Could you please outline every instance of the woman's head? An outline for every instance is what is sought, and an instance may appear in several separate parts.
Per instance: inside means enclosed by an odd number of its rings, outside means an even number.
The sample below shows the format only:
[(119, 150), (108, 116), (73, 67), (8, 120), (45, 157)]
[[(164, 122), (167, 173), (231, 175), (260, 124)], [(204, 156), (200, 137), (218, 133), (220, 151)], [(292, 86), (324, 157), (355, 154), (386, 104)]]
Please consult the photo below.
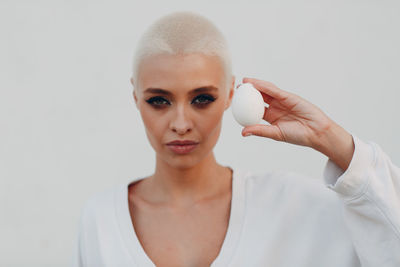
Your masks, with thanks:
[(231, 59), (228, 45), (223, 35), (215, 25), (208, 19), (198, 14), (187, 11), (181, 11), (169, 14), (162, 17), (155, 21), (144, 33), (140, 39), (134, 54), (132, 80), (138, 81), (141, 63), (147, 58), (159, 54), (166, 54), (175, 55), (197, 53), (207, 55), (215, 56), (220, 60), (224, 70), (225, 86), (227, 90), (231, 87), (232, 73)]
[[(230, 105), (232, 98), (235, 79), (231, 73), (229, 53), (225, 49), (226, 43), (221, 34), (212, 23), (199, 15), (188, 12), (177, 12), (160, 19), (148, 29), (141, 40), (137, 51), (135, 55), (134, 70), (131, 81), (134, 86), (134, 97), (136, 105), (141, 114), (149, 141), (156, 152), (158, 158), (178, 168), (187, 168), (193, 166), (206, 157), (211, 155), (212, 150), (218, 139), (221, 127), (223, 113)], [(191, 140), (199, 143), (192, 152), (183, 155), (175, 153), (165, 144), (175, 140)]]

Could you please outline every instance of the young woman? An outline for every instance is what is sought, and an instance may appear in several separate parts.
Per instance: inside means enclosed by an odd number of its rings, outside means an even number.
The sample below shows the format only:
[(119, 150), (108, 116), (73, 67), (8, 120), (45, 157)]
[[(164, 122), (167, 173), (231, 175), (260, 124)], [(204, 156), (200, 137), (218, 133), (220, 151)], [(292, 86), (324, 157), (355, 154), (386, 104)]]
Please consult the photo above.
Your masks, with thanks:
[(205, 18), (192, 12), (175, 12), (157, 20), (143, 36), (136, 51), (132, 79), (134, 100), (143, 120), (147, 137), (155, 152), (156, 166), (153, 174), (147, 177), (137, 177), (91, 197), (83, 207), (73, 262), (73, 266), (188, 266), (284, 266), (309, 267), (400, 266), (400, 171), (376, 143), (363, 141), (348, 132), (332, 120), (317, 107), (299, 96), (281, 89), (269, 82), (253, 78), (244, 78), (243, 83), (252, 83), (262, 94), (265, 102), (269, 104), (265, 109), (264, 118), (270, 125), (252, 125), (242, 129), (242, 135), (251, 134), (312, 148), (328, 157), (323, 176), (325, 186), (305, 176), (288, 171), (266, 171), (262, 175), (234, 166), (223, 166), (216, 161), (213, 150), (220, 133), (223, 113), (229, 108), (235, 89), (235, 78), (232, 74), (228, 49), (225, 39), (215, 26)]

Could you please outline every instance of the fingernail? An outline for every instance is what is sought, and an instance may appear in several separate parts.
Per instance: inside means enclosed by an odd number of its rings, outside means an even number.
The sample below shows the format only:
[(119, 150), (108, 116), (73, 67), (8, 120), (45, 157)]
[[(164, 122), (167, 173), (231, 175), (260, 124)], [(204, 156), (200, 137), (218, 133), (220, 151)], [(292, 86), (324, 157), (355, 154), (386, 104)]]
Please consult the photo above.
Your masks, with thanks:
[(249, 133), (247, 133), (243, 136), (248, 137), (246, 136), (251, 136), (253, 134)]

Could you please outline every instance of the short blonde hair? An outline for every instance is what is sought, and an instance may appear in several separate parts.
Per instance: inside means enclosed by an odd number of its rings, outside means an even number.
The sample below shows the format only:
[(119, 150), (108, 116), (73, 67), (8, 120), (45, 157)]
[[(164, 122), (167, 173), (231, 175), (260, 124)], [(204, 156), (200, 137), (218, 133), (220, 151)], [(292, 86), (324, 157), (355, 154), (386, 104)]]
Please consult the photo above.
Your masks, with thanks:
[(134, 54), (132, 78), (137, 82), (138, 76), (138, 71), (140, 63), (147, 57), (159, 54), (173, 54), (171, 55), (197, 53), (208, 55), (217, 56), (220, 60), (223, 66), (225, 74), (225, 85), (228, 89), (231, 83), (232, 74), (231, 59), (229, 49), (225, 38), (216, 26), (208, 19), (196, 13), (189, 11), (177, 11), (164, 16), (160, 18), (152, 24), (148, 28), (141, 37), (138, 43), (136, 50)]

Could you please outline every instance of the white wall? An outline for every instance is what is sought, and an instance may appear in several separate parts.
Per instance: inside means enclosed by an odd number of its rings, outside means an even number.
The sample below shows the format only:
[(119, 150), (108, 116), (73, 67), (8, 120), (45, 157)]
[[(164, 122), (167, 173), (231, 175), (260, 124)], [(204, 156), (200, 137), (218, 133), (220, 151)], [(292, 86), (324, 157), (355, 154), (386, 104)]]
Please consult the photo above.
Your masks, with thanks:
[[(400, 3), (396, 1), (246, 1), (218, 1), (158, 1), (84, 0), (66, 1), (8, 1), (0, 0), (0, 228), (0, 266), (67, 266), (76, 232), (77, 219), (84, 201), (92, 194), (137, 176), (150, 174), (154, 167), (154, 153), (146, 138), (139, 113), (134, 104), (129, 81), (132, 57), (136, 42), (147, 26), (160, 16), (175, 10), (192, 10), (210, 18), (225, 34), (231, 46), (234, 73), (238, 83), (246, 76), (267, 80), (284, 89), (300, 95), (318, 106), (345, 129), (366, 141), (370, 140), (379, 144), (396, 165), (400, 166), (400, 127), (399, 123), (400, 71)], [(214, 151), (219, 163), (237, 165), (256, 171), (275, 169), (289, 169), (320, 178), (327, 158), (315, 150), (259, 137), (242, 138), (241, 128), (234, 120), (229, 108), (224, 116), (222, 133)]]

